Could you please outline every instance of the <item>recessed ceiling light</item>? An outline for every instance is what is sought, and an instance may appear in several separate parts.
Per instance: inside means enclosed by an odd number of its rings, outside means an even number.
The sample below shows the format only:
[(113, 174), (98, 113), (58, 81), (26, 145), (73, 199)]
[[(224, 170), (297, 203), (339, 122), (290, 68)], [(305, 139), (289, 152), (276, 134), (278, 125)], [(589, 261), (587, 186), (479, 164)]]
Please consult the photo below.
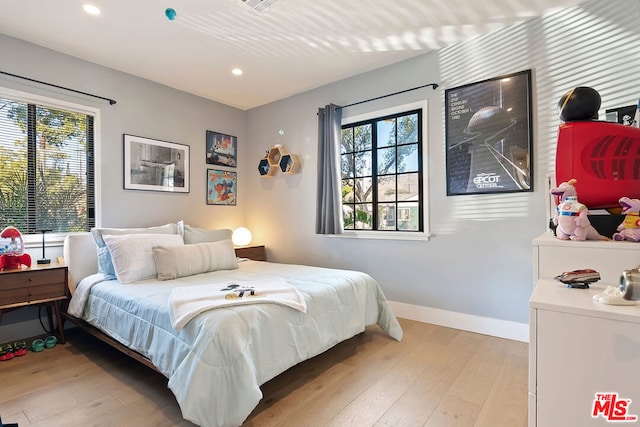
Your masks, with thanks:
[(238, 76), (242, 75), (243, 73), (242, 69), (238, 68), (235, 68), (231, 71), (233, 75)]
[(83, 6), (83, 10), (87, 13), (91, 15), (98, 15), (102, 12), (100, 10), (97, 6), (90, 4), (84, 4)]

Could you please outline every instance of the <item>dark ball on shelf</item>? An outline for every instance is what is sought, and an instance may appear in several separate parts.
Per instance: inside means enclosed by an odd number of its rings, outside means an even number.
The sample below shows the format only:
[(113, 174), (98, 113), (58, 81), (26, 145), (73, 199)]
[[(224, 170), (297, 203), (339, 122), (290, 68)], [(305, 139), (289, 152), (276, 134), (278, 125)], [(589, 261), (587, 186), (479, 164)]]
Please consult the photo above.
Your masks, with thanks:
[(562, 96), (558, 103), (558, 110), (560, 118), (563, 122), (576, 121), (594, 120), (598, 118), (598, 111), (601, 105), (601, 98), (599, 93), (593, 88), (584, 86), (580, 86), (572, 89)]

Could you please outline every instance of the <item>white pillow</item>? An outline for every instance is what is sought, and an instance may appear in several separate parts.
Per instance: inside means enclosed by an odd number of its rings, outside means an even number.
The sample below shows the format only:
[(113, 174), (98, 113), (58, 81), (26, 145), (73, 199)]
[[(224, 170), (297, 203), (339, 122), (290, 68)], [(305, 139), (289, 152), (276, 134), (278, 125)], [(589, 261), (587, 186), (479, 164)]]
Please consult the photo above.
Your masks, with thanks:
[(223, 240), (231, 239), (232, 235), (232, 230), (228, 229), (209, 229), (199, 228), (188, 225), (184, 225), (184, 244), (192, 244), (210, 242), (215, 242)]
[(176, 234), (133, 234), (129, 235), (104, 235), (102, 236), (112, 258), (116, 278), (122, 283), (129, 283), (150, 278), (155, 278), (157, 274), (156, 266), (153, 256), (152, 248), (156, 246), (175, 246), (184, 244), (181, 236)]
[(91, 234), (95, 241), (97, 247), (98, 263), (98, 272), (99, 272), (111, 277), (115, 277), (115, 272), (110, 253), (104, 241), (103, 236), (108, 235), (148, 234), (179, 234), (178, 224), (170, 223), (165, 225), (142, 228), (91, 228)]
[(221, 240), (223, 241), (192, 244), (186, 244), (182, 246), (158, 246), (153, 248), (153, 257), (155, 261), (157, 272), (157, 278), (160, 280), (168, 280), (213, 271), (234, 269), (238, 268), (235, 251), (231, 240)]

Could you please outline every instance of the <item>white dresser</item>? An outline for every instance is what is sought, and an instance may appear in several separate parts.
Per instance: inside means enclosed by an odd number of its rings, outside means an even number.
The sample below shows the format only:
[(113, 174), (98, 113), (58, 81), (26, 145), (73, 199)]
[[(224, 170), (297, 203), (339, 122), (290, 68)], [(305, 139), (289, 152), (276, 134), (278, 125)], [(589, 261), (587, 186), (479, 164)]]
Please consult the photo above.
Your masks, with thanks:
[[(530, 301), (529, 394), (529, 427), (602, 426), (612, 425), (601, 412), (595, 419), (592, 414), (596, 393), (617, 393), (619, 399), (631, 399), (627, 415), (637, 415), (640, 420), (640, 302), (633, 306), (615, 306), (600, 304), (592, 299), (593, 295), (601, 292), (609, 285), (617, 285), (622, 271), (640, 265), (640, 243), (629, 242), (597, 241), (575, 242), (558, 240), (549, 233), (534, 240), (534, 271), (535, 285)], [(580, 268), (593, 268), (601, 272), (602, 280), (591, 285), (590, 289), (572, 289), (552, 279), (559, 273)], [(639, 425), (640, 421), (616, 423), (624, 425)]]

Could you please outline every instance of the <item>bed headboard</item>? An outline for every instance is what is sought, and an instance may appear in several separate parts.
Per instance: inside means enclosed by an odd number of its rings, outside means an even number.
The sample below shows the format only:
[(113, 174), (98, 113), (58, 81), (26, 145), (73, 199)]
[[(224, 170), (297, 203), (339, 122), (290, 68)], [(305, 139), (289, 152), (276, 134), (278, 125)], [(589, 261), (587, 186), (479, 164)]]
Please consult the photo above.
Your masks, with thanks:
[(96, 243), (90, 233), (74, 233), (66, 236), (64, 241), (63, 254), (64, 259), (69, 271), (70, 278), (75, 286), (84, 278), (90, 275), (98, 272), (97, 253)]

